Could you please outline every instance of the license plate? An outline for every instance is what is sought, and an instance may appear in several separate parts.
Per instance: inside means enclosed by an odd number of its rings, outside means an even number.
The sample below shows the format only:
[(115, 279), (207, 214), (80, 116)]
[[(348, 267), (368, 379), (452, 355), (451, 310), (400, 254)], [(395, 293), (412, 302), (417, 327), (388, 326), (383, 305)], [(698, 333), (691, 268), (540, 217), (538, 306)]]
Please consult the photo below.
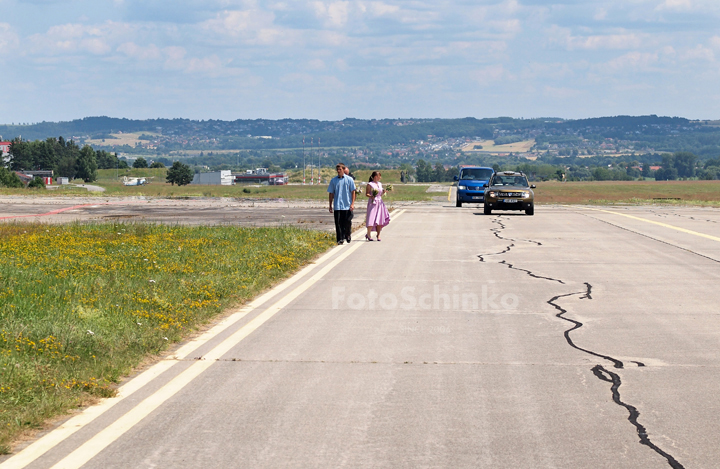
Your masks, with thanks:
[(475, 200), (483, 200), (483, 197), (481, 196), (473, 196), (472, 199)]
[(506, 203), (516, 203), (519, 201), (515, 199), (504, 199), (503, 202)]

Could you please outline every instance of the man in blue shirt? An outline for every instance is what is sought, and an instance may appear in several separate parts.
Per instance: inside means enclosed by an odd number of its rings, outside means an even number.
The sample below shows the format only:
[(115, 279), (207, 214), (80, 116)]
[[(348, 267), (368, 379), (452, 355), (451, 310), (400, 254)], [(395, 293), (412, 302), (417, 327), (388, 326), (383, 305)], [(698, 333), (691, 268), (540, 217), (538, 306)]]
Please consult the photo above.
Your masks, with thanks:
[(344, 241), (351, 242), (352, 214), (356, 197), (355, 186), (354, 180), (350, 177), (345, 175), (345, 165), (341, 163), (336, 165), (337, 175), (330, 182), (327, 191), (329, 194), (329, 212), (334, 213), (337, 241), (338, 245), (342, 245)]

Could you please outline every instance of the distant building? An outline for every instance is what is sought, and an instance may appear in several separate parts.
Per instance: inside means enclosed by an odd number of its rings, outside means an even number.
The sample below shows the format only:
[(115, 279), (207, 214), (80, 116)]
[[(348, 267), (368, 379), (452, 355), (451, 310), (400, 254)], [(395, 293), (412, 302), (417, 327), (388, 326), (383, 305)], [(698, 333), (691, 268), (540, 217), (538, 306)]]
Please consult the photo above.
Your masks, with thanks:
[(274, 173), (268, 172), (266, 168), (258, 168), (255, 170), (247, 170), (246, 173), (234, 174), (234, 183), (279, 185), (286, 185), (288, 182), (288, 176), (283, 173)]
[(0, 150), (1, 156), (5, 162), (9, 161), (9, 159), (10, 153), (9, 153), (11, 142), (7, 141), (0, 141)]
[(233, 185), (233, 178), (232, 174), (230, 170), (223, 170), (221, 171), (210, 172), (204, 173), (196, 173), (191, 183), (197, 185)]

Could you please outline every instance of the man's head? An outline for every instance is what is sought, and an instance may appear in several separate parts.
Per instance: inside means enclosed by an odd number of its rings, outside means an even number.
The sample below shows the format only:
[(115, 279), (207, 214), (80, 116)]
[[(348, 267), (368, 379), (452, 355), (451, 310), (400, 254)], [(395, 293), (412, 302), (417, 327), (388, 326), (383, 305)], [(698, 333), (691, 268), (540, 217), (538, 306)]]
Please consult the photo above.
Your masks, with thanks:
[(345, 175), (349, 175), (350, 171), (348, 167), (345, 167), (344, 169), (344, 173)]
[(344, 177), (346, 168), (344, 164), (343, 163), (339, 163), (336, 165), (336, 169), (338, 176), (339, 177)]

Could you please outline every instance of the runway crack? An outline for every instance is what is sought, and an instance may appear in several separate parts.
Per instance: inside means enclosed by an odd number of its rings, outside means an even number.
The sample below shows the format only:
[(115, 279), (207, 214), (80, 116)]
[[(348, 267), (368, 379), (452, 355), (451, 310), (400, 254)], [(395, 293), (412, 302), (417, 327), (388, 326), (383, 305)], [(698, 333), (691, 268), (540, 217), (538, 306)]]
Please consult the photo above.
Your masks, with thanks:
[[(609, 371), (598, 363), (591, 370), (596, 377), (602, 381), (612, 383), (611, 389), (613, 401), (618, 405), (628, 410), (629, 414), (628, 420), (636, 429), (637, 433), (640, 438), (639, 442), (648, 447), (667, 460), (668, 464), (674, 469), (684, 469), (683, 465), (678, 462), (674, 457), (660, 448), (650, 440), (647, 430), (638, 420), (640, 413), (637, 408), (622, 401), (620, 397), (619, 389), (622, 383), (620, 375)], [(567, 293), (554, 296), (546, 302), (558, 312), (554, 316), (564, 321), (571, 323), (572, 327), (564, 331), (564, 337), (569, 346), (577, 350), (612, 363), (615, 369), (624, 369), (624, 363), (619, 359), (578, 346), (571, 337), (571, 332), (583, 327), (583, 322), (567, 317), (568, 310), (564, 308), (558, 303), (561, 299), (575, 296), (582, 300), (587, 299), (592, 301), (592, 284), (584, 282), (585, 287), (583, 291)], [(567, 284), (562, 280), (538, 275), (529, 270), (516, 267), (504, 259), (498, 262), (512, 269), (524, 272), (533, 278), (557, 282), (563, 285)], [(505, 237), (500, 233), (507, 228), (499, 218), (492, 221), (500, 226), (489, 230), (499, 239), (514, 242), (519, 240)], [(501, 252), (494, 254), (482, 254), (478, 256), (481, 262), (486, 263), (485, 256), (506, 254), (514, 244), (510, 244)], [(640, 367), (645, 367), (645, 364), (639, 361), (629, 361)], [(542, 246), (538, 241), (523, 240)]]
[(640, 439), (640, 443), (647, 446), (667, 460), (668, 464), (674, 469), (684, 469), (684, 466), (680, 463), (671, 455), (660, 448), (651, 441), (648, 435), (646, 428), (637, 421), (640, 414), (636, 407), (622, 401), (620, 396), (619, 389), (622, 383), (619, 375), (608, 370), (600, 365), (592, 367), (592, 371), (598, 379), (607, 382), (612, 383), (611, 390), (614, 403), (627, 409), (629, 413), (628, 419), (636, 428), (637, 433)]

